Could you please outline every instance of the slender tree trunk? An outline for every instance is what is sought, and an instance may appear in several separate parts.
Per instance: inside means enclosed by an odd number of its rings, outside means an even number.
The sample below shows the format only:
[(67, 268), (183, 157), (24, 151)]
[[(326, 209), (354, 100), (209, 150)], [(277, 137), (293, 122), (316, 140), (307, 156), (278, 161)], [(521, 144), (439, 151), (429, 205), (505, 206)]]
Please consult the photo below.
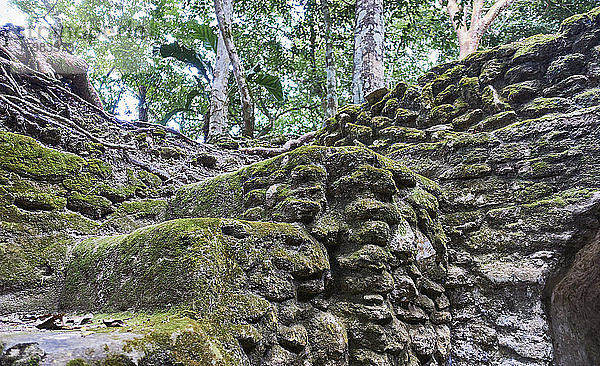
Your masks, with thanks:
[(384, 33), (383, 0), (356, 0), (355, 21), (354, 54), (353, 79), (352, 86), (353, 103), (357, 104), (364, 102), (364, 96), (375, 90), (384, 87)]
[(471, 35), (467, 35), (462, 39), (459, 38), (459, 59), (463, 59), (467, 56), (477, 51), (481, 38), (476, 38)]
[(63, 31), (63, 25), (58, 12), (55, 11), (55, 4), (51, 4), (48, 0), (42, 0), (42, 2), (53, 22), (51, 26), (52, 33), (53, 45), (59, 49), (63, 49), (62, 35)]
[[(319, 47), (317, 40), (317, 32), (315, 28), (319, 11), (315, 0), (309, 0), (306, 4), (306, 14), (309, 27), (309, 56), (311, 67), (311, 75), (317, 75), (319, 71), (319, 67), (317, 65), (316, 52)], [(315, 95), (318, 96), (321, 103), (322, 110), (326, 111), (326, 99), (322, 83), (318, 83), (314, 84), (314, 88), (310, 91)]]
[(325, 30), (325, 51), (326, 73), (327, 78), (326, 85), (326, 97), (325, 118), (328, 119), (334, 116), (337, 112), (338, 106), (337, 99), (336, 68), (333, 47), (331, 39), (331, 21), (328, 0), (322, 0), (321, 4), (322, 8)]
[[(493, 22), (499, 15), (504, 10), (512, 4), (515, 0), (497, 0), (491, 8), (484, 14), (484, 0), (472, 0), (471, 9), (464, 4), (459, 4), (458, 0), (448, 0), (447, 9), (451, 22), (459, 42), (459, 58), (463, 59), (470, 54), (477, 51), (481, 40), (483, 36)], [(470, 24), (466, 24), (470, 9), (471, 15)]]
[(232, 14), (233, 5), (232, 0), (214, 0), (215, 10), (219, 26), (221, 38), (222, 38), (226, 47), (240, 95), (242, 112), (242, 117), (244, 125), (243, 135), (248, 138), (252, 138), (254, 134), (254, 107), (250, 95), (250, 91), (246, 80), (244, 76), (240, 60), (232, 38), (231, 23), (227, 22), (227, 18), (224, 12), (231, 10), (230, 14)]
[(147, 94), (147, 89), (145, 85), (142, 85), (138, 87), (138, 120), (141, 121), (146, 122), (148, 121), (148, 117)]
[[(227, 88), (230, 62), (228, 53), (222, 35), (218, 40), (215, 65), (213, 75), (209, 112), (207, 140), (213, 141), (224, 135), (227, 127), (227, 115), (228, 107)], [(230, 23), (232, 15), (230, 9), (232, 8), (224, 7), (224, 14), (226, 22)]]

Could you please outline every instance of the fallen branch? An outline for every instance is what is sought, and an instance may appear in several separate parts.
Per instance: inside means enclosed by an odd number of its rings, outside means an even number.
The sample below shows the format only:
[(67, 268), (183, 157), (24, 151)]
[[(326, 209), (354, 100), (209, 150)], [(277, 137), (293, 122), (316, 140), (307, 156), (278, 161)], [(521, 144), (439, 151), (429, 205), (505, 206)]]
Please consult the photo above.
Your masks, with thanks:
[(254, 155), (258, 155), (270, 157), (276, 156), (281, 154), (292, 150), (298, 147), (306, 144), (313, 140), (316, 134), (316, 130), (305, 134), (296, 139), (287, 141), (285, 144), (280, 147), (276, 148), (257, 147), (245, 148), (240, 149), (240, 151), (250, 154)]

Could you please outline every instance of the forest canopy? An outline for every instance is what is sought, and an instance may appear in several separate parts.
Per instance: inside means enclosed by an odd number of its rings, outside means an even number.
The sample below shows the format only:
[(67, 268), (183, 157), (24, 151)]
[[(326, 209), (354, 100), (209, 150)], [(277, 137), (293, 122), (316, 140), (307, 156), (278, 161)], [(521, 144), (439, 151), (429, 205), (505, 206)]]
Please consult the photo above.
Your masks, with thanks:
[[(28, 28), (36, 30), (36, 37), (86, 59), (90, 65), (91, 77), (106, 110), (122, 117), (155, 123), (175, 125), (191, 138), (213, 140), (229, 135), (255, 137), (270, 133), (299, 134), (316, 129), (342, 105), (359, 101), (353, 93), (356, 82), (356, 48), (361, 46), (359, 21), (372, 21), (384, 32), (379, 50), (374, 50), (383, 63), (375, 84), (390, 87), (399, 81), (414, 81), (432, 66), (465, 56), (456, 34), (476, 28), (477, 10), (481, 8), (481, 20), (501, 1), (465, 0), (423, 0), (397, 1), (367, 0), (146, 0), (10, 0), (28, 16)], [(555, 32), (562, 19), (594, 8), (597, 0), (505, 0), (501, 10), (477, 40), (475, 48), (481, 50), (536, 34)], [(368, 13), (366, 19), (360, 15), (360, 9), (373, 4), (381, 10), (381, 15)]]

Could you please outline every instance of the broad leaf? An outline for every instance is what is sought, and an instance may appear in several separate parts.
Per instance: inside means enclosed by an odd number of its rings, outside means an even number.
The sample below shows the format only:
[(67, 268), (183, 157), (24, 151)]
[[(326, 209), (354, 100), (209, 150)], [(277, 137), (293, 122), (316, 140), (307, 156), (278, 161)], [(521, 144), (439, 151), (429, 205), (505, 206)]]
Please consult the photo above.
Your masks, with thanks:
[[(187, 94), (185, 104), (183, 107), (177, 107), (166, 113), (160, 121), (159, 124), (166, 125), (169, 120), (179, 112), (198, 112), (193, 107), (192, 109), (192, 104), (195, 98), (199, 96), (204, 96), (207, 98), (203, 101), (207, 104), (209, 98), (203, 91), (199, 90), (192, 90)], [(204, 114), (206, 112), (205, 108), (202, 108), (202, 100), (200, 106), (200, 113)]]
[(161, 45), (159, 49), (160, 55), (164, 58), (173, 57), (178, 60), (186, 63), (197, 69), (198, 71), (206, 80), (210, 85), (210, 79), (208, 75), (212, 73), (212, 67), (210, 63), (202, 58), (203, 57), (192, 49), (180, 45), (176, 42), (173, 43)]
[(159, 122), (159, 124), (164, 125), (166, 125), (171, 118), (175, 115), (180, 112), (193, 112), (193, 110), (186, 108), (177, 108), (173, 110), (172, 110), (165, 114), (165, 115)]
[(195, 38), (201, 40), (206, 48), (216, 53), (217, 49), (218, 37), (210, 26), (201, 24), (202, 25), (197, 25), (195, 30), (192, 34)]
[(264, 87), (276, 100), (280, 101), (284, 101), (283, 89), (281, 81), (279, 77), (261, 72), (252, 75), (252, 77), (249, 77), (250, 81), (256, 84)]

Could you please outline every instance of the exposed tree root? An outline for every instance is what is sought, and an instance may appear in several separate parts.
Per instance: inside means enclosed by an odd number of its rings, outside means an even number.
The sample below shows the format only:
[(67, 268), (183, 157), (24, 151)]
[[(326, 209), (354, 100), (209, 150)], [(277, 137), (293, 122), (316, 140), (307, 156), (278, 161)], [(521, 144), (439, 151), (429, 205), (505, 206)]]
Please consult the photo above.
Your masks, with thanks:
[(132, 122), (133, 125), (141, 127), (145, 127), (155, 129), (160, 129), (164, 131), (175, 135), (187, 142), (194, 145), (198, 145), (199, 143), (182, 134), (178, 131), (172, 128), (163, 125), (140, 121), (139, 121)]
[[(4, 95), (0, 94), (0, 99), (8, 105), (15, 109), (22, 114), (30, 117), (31, 118), (36, 118), (36, 116), (30, 112), (38, 113), (50, 119), (56, 120), (60, 122), (88, 138), (94, 142), (99, 143), (108, 148), (128, 150), (137, 149), (133, 146), (116, 144), (104, 141), (96, 137), (74, 122), (62, 116), (52, 113), (51, 113), (36, 106), (22, 98), (15, 97), (10, 95)], [(16, 103), (23, 103), (28, 109), (28, 111), (21, 107)]]
[(250, 154), (263, 156), (267, 157), (271, 157), (276, 156), (294, 149), (298, 147), (306, 144), (313, 140), (316, 134), (316, 130), (305, 134), (296, 139), (287, 141), (285, 144), (280, 147), (276, 148), (257, 147), (245, 148), (240, 149), (240, 151)]
[(136, 159), (131, 157), (126, 151), (124, 151), (124, 155), (127, 161), (132, 164), (137, 166), (145, 170), (150, 173), (154, 174), (160, 178), (165, 182), (171, 180), (171, 176), (166, 172), (162, 170), (145, 163), (142, 162)]
[(19, 97), (22, 97), (23, 94), (21, 88), (12, 77), (9, 72), (8, 73), (5, 69), (4, 65), (0, 66), (0, 70), (2, 70), (2, 74), (3, 74), (10, 84), (12, 88)]

